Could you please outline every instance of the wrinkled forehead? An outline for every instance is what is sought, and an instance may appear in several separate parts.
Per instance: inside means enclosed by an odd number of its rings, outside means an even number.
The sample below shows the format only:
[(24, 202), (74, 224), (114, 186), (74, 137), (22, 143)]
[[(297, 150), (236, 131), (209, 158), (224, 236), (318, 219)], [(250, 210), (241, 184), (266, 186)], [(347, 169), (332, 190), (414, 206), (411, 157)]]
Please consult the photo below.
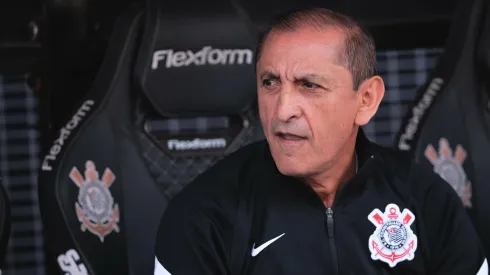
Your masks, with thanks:
[(345, 61), (343, 55), (344, 41), (345, 36), (343, 31), (337, 28), (326, 28), (321, 30), (310, 28), (304, 28), (293, 31), (273, 30), (264, 41), (262, 47), (259, 59), (257, 63), (257, 68), (274, 67), (309, 66), (307, 67), (322, 69), (329, 66), (345, 66)]

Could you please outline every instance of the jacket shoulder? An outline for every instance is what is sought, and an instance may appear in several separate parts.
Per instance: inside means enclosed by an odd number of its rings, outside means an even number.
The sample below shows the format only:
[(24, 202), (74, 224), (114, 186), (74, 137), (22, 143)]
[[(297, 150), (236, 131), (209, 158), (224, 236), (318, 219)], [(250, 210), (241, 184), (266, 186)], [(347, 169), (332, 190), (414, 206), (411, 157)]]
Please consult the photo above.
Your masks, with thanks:
[(225, 185), (229, 185), (241, 179), (240, 175), (244, 173), (251, 172), (246, 168), (249, 168), (250, 164), (264, 158), (264, 153), (266, 149), (266, 141), (258, 141), (245, 146), (231, 153), (218, 161), (207, 170), (197, 177), (192, 184), (193, 185), (199, 184), (202, 182), (208, 182), (219, 179), (222, 181), (215, 183), (219, 185), (223, 184)]
[(385, 171), (390, 171), (394, 178), (397, 186), (399, 188), (405, 193), (410, 194), (412, 198), (421, 203), (426, 203), (428, 190), (439, 190), (441, 197), (445, 196), (454, 197), (454, 191), (447, 182), (443, 179), (429, 167), (418, 164), (409, 153), (396, 149), (380, 147), (380, 153), (387, 168)]
[(382, 160), (384, 169), (382, 170), (388, 171), (395, 177), (399, 180), (403, 182), (407, 182), (414, 167), (415, 163), (408, 152), (401, 151), (397, 149), (385, 147), (378, 145), (374, 145), (379, 156)]
[(171, 200), (171, 204), (191, 204), (197, 206), (211, 201), (215, 202), (234, 204), (234, 200), (238, 190), (239, 183), (249, 174), (254, 172), (249, 169), (250, 164), (264, 157), (265, 141), (258, 141), (243, 147), (237, 150), (218, 161), (208, 169), (198, 176), (185, 187)]

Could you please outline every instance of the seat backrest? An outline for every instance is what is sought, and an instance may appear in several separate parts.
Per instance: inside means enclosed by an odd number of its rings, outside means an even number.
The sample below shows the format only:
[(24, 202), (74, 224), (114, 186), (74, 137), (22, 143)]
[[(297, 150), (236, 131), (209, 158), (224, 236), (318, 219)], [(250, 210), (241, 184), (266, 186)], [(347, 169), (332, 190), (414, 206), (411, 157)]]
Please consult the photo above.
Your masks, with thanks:
[(490, 121), (488, 89), (488, 58), (481, 57), (489, 53), (488, 44), (482, 42), (490, 39), (490, 5), (485, 0), (462, 1), (443, 54), (435, 70), (430, 78), (420, 91), (418, 97), (409, 112), (396, 139), (396, 145), (400, 150), (409, 151), (418, 163), (431, 168), (449, 183), (458, 194), (471, 217), (490, 256), (490, 224), (487, 220), (490, 215), (490, 205), (486, 197), (490, 192), (490, 187), (487, 183), (490, 164), (487, 157), (490, 150)]
[[(256, 35), (244, 11), (233, 1), (221, 0), (211, 5), (205, 2), (189, 4), (180, 0), (169, 3), (162, 1), (153, 1), (152, 14), (148, 15), (142, 45), (140, 49), (135, 71), (137, 88), (149, 100), (140, 104), (140, 122), (144, 125), (146, 135), (138, 135), (140, 142), (146, 152), (148, 165), (153, 165), (154, 178), (175, 184), (161, 184), (167, 189), (161, 190), (171, 198), (186, 184), (218, 159), (250, 141), (263, 137), (256, 110), (256, 86), (253, 61), (253, 51)], [(155, 143), (159, 144), (160, 148), (166, 154), (156, 153), (153, 149)], [(169, 93), (161, 92), (165, 89), (169, 89)]]
[(58, 137), (43, 159), (39, 177), (39, 197), (47, 247), (46, 258), (49, 274), (152, 274), (154, 261), (154, 242), (159, 221), (169, 201), (195, 177), (224, 156), (247, 144), (263, 137), (256, 109), (256, 92), (253, 59), (254, 33), (239, 6), (227, 0), (219, 0), (210, 5), (200, 2), (190, 3), (179, 1), (171, 4), (158, 1), (150, 2), (146, 9), (132, 8), (118, 20), (105, 60), (92, 87), (72, 117), (60, 131)]
[[(131, 70), (130, 65), (137, 49), (137, 37), (141, 27), (142, 11), (136, 8), (120, 17), (117, 23), (105, 59), (95, 80), (92, 90), (88, 92), (71, 117), (60, 130), (48, 151), (43, 153), (38, 179), (40, 211), (44, 229), (46, 269), (46, 274), (128, 274), (124, 225), (120, 210), (123, 199), (121, 175), (118, 160), (119, 153), (115, 147), (116, 139), (115, 126), (129, 116), (129, 107), (120, 99), (120, 119), (114, 122), (112, 115), (104, 110), (110, 107), (115, 98), (124, 98), (118, 93), (125, 93), (129, 97), (129, 87), (121, 90), (121, 86), (130, 86)], [(92, 204), (91, 210), (87, 209), (87, 204)], [(120, 81), (125, 78), (129, 81)]]

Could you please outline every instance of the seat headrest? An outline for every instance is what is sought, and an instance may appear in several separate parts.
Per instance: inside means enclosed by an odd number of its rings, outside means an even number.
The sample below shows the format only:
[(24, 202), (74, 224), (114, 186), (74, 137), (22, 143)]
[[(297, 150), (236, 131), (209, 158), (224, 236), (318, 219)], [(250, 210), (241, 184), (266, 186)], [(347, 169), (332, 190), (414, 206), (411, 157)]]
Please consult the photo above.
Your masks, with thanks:
[(158, 0), (150, 3), (146, 25), (136, 63), (136, 83), (160, 114), (166, 116), (186, 116), (199, 114), (210, 115), (226, 115), (239, 113), (254, 103), (256, 96), (255, 72), (253, 58), (256, 36), (243, 10), (234, 3), (227, 0), (214, 1), (210, 3), (206, 1), (169, 1)]

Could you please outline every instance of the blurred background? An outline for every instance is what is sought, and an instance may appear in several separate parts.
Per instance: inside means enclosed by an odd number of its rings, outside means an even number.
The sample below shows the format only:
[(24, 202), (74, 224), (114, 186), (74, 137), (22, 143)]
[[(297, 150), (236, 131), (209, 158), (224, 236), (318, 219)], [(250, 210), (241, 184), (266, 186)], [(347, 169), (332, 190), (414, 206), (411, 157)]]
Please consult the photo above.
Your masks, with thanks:
[[(41, 161), (41, 153), (49, 150), (56, 133), (65, 123), (90, 88), (106, 53), (109, 38), (114, 28), (116, 18), (136, 0), (5, 0), (0, 2), (0, 177), (10, 199), (11, 219), (11, 230), (2, 274), (13, 275), (47, 275), (44, 249), (43, 226), (40, 215), (38, 193), (38, 172)], [(409, 108), (414, 102), (419, 87), (423, 85), (443, 52), (458, 2), (453, 0), (306, 0), (301, 1), (333, 9), (355, 17), (369, 27), (376, 41), (378, 54), (378, 70), (385, 80), (387, 91), (377, 116), (364, 128), (370, 139), (383, 145), (393, 147), (395, 137)], [(262, 29), (273, 16), (298, 4), (290, 0), (241, 0), (240, 3), (257, 27)], [(167, 0), (170, 7), (173, 0)], [(193, 0), (185, 0), (191, 5)]]

